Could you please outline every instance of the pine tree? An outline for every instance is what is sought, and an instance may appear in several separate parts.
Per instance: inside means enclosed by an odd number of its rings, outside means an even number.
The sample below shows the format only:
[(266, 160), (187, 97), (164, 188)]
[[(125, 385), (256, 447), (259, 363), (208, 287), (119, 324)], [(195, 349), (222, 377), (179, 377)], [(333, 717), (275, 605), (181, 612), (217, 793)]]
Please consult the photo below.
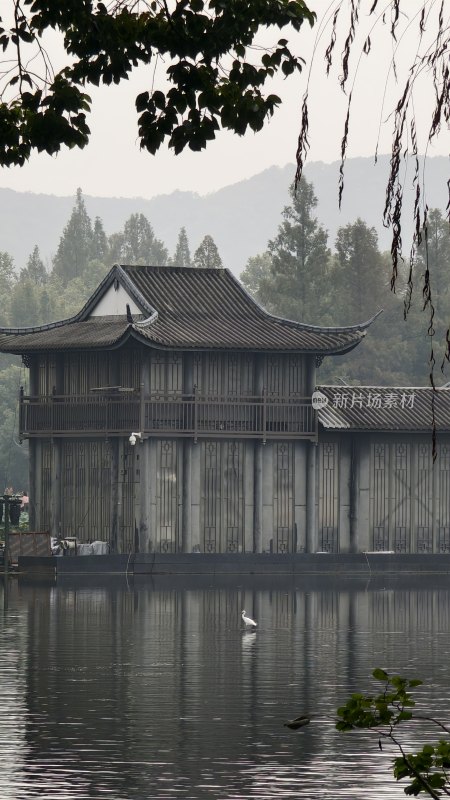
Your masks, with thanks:
[(82, 191), (79, 187), (76, 196), (76, 201), (69, 221), (65, 227), (58, 246), (57, 252), (53, 261), (53, 274), (61, 278), (64, 286), (73, 278), (82, 276), (86, 270), (92, 255), (93, 235), (91, 221), (87, 213), (82, 195)]
[(197, 268), (213, 268), (218, 269), (223, 268), (223, 263), (218, 251), (218, 249), (213, 239), (210, 235), (206, 235), (195, 252), (193, 260), (193, 266)]
[(352, 384), (391, 385), (403, 385), (414, 382), (409, 334), (401, 319), (401, 296), (391, 293), (389, 284), (390, 264), (388, 255), (380, 253), (376, 230), (360, 219), (337, 230), (336, 251), (327, 279), (333, 290), (330, 299), (330, 312), (331, 324), (350, 325), (365, 321), (382, 309), (383, 313), (370, 327), (363, 344), (342, 357), (334, 359), (326, 359), (319, 373), (319, 382), (335, 383), (339, 380)]
[(334, 305), (337, 321), (341, 324), (349, 324), (364, 321), (383, 307), (388, 295), (388, 279), (384, 267), (383, 258), (378, 247), (378, 238), (376, 230), (367, 226), (365, 222), (359, 218), (355, 222), (338, 229), (336, 241), (336, 257), (330, 277), (335, 295), (339, 299)]
[(185, 227), (182, 227), (178, 236), (177, 246), (172, 260), (173, 266), (190, 267), (191, 265), (191, 257), (188, 239)]
[(92, 260), (96, 260), (102, 262), (103, 264), (107, 264), (109, 257), (109, 250), (107, 237), (104, 230), (102, 221), (98, 216), (95, 218), (92, 236), (91, 255)]
[(258, 263), (249, 263), (243, 277), (244, 281), (251, 282), (252, 290), (259, 302), (272, 312), (284, 317), (314, 324), (324, 324), (327, 301), (327, 288), (326, 279), (330, 255), (327, 245), (327, 233), (319, 224), (313, 214), (317, 202), (312, 185), (302, 178), (296, 191), (290, 186), (291, 205), (284, 208), (282, 213), (283, 221), (279, 226), (277, 236), (268, 243), (267, 255), (257, 257), (263, 260)]
[(36, 286), (45, 284), (48, 277), (45, 267), (40, 255), (39, 247), (36, 244), (28, 259), (26, 267), (20, 271), (19, 281), (29, 281)]
[(16, 282), (16, 275), (15, 275), (13, 258), (5, 251), (0, 251), (0, 326), (5, 326), (9, 324), (10, 312), (10, 304), (13, 288)]
[[(420, 382), (423, 382), (423, 375), (429, 370), (431, 349), (437, 366), (442, 367), (449, 354), (446, 350), (447, 334), (450, 324), (450, 289), (448, 279), (448, 269), (450, 262), (450, 232), (448, 223), (439, 209), (430, 209), (428, 213), (427, 238), (423, 237), (417, 253), (412, 273), (414, 290), (411, 297), (405, 327), (415, 339), (410, 358)], [(429, 270), (430, 305), (425, 306), (425, 297), (422, 293), (425, 275)], [(430, 329), (430, 312), (431, 304), (433, 308), (433, 323)], [(440, 376), (436, 369), (435, 381), (439, 382)], [(435, 334), (430, 338), (430, 330)]]
[(240, 276), (241, 281), (246, 289), (266, 310), (276, 312), (276, 304), (273, 303), (273, 294), (264, 292), (266, 288), (271, 285), (272, 258), (269, 252), (267, 251), (254, 257), (250, 257), (243, 272)]
[(110, 255), (111, 261), (123, 264), (146, 265), (155, 265), (162, 266), (168, 263), (168, 252), (162, 241), (156, 238), (152, 226), (144, 215), (135, 213), (125, 223), (123, 232), (114, 234), (109, 239)]

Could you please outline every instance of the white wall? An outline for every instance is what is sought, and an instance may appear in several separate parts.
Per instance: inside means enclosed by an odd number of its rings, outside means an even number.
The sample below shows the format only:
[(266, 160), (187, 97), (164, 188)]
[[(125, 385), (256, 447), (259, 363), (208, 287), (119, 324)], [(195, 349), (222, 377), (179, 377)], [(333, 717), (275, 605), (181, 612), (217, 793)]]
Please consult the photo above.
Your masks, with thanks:
[(116, 289), (114, 285), (111, 286), (99, 301), (89, 316), (105, 316), (126, 315), (126, 305), (128, 304), (132, 314), (142, 314), (142, 311), (124, 288), (119, 283)]

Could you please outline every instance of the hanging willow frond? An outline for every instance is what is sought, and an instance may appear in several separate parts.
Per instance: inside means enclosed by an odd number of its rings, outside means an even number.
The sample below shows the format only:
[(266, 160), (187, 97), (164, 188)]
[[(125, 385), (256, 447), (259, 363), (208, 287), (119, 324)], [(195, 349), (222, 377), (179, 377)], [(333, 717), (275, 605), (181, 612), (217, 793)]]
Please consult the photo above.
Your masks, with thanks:
[[(386, 115), (385, 100), (380, 111), (380, 127), (375, 150), (375, 161), (378, 152), (380, 133), (387, 120), (393, 123), (389, 169), (386, 186), (383, 222), (391, 231), (391, 289), (395, 292), (399, 271), (399, 263), (403, 261), (402, 218), (407, 163), (412, 161), (413, 167), (412, 185), (414, 190), (413, 233), (409, 246), (409, 270), (405, 292), (404, 315), (409, 313), (413, 293), (420, 287), (414, 286), (414, 267), (418, 246), (424, 245), (426, 268), (422, 277), (422, 304), (428, 315), (428, 334), (430, 338), (430, 383), (434, 388), (434, 322), (435, 312), (432, 290), (432, 279), (427, 249), (428, 213), (426, 198), (425, 164), (428, 149), (440, 134), (443, 126), (450, 127), (450, 69), (449, 65), (450, 23), (445, 16), (445, 1), (423, 0), (413, 8), (410, 0), (390, 0), (381, 8), (378, 0), (334, 0), (331, 12), (331, 38), (325, 52), (326, 75), (337, 65), (337, 81), (342, 91), (347, 92), (347, 85), (351, 82), (341, 142), (341, 160), (338, 183), (338, 200), (341, 205), (344, 188), (345, 165), (351, 128), (350, 109), (354, 120), (357, 110), (358, 73), (362, 56), (370, 57), (376, 49), (380, 26), (385, 28), (388, 23), (394, 51), (386, 70), (385, 97), (389, 72), (398, 82), (400, 91), (394, 107)], [(427, 79), (430, 85), (429, 95), (434, 98), (428, 129), (423, 141), (419, 142), (414, 101), (414, 91), (418, 82)], [(301, 129), (298, 137), (296, 185), (300, 180), (309, 147), (310, 119), (303, 108)], [(397, 74), (401, 64), (398, 57), (404, 36), (414, 31), (417, 25), (415, 48), (403, 74)], [(450, 361), (450, 331), (447, 331), (443, 364)], [(446, 213), (450, 223), (450, 178), (447, 182), (448, 202)], [(368, 33), (361, 28), (368, 18), (370, 29)], [(340, 58), (335, 57), (341, 38), (342, 44)], [(420, 167), (419, 152), (424, 155), (424, 166)], [(310, 79), (308, 86), (310, 96), (312, 92)]]

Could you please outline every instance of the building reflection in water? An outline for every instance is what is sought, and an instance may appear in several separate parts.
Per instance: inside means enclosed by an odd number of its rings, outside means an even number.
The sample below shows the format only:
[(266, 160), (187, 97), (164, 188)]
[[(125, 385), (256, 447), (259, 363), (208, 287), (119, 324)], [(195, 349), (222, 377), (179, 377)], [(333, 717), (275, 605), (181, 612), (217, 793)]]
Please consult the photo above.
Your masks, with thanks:
[[(20, 798), (42, 794), (59, 798), (164, 798), (177, 794), (182, 798), (309, 797), (318, 791), (323, 798), (402, 797), (404, 792), (389, 779), (389, 752), (381, 754), (369, 735), (342, 737), (335, 732), (331, 716), (337, 707), (352, 691), (366, 688), (375, 665), (425, 679), (428, 685), (421, 691), (430, 709), (440, 716), (450, 697), (450, 679), (447, 668), (450, 647), (449, 590), (434, 577), (433, 586), (417, 580), (415, 586), (315, 578), (298, 580), (245, 578), (213, 581), (163, 577), (132, 584), (116, 580), (97, 588), (74, 581), (52, 586), (17, 584), (2, 620), (1, 645), (6, 654), (0, 667), (2, 692), (9, 686), (3, 713), (9, 731), (15, 730), (7, 750), (15, 771), (0, 774), (1, 797)], [(283, 727), (283, 721), (301, 713), (312, 714), (313, 723), (297, 735)], [(240, 616), (242, 607), (259, 621), (257, 632), (244, 631)]]

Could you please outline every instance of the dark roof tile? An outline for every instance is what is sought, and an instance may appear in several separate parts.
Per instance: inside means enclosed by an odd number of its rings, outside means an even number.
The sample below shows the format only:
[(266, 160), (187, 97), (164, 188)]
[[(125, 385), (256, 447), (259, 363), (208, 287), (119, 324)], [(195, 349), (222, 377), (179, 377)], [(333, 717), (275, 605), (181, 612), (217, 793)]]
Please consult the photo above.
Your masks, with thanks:
[[(324, 354), (343, 353), (352, 349), (361, 341), (370, 322), (348, 327), (330, 328), (302, 324), (269, 315), (251, 298), (236, 278), (227, 270), (168, 267), (116, 266), (109, 273), (82, 310), (71, 319), (30, 329), (0, 329), (0, 352), (28, 353), (43, 350), (106, 348), (116, 346), (130, 336), (156, 347), (175, 349), (219, 349), (226, 350), (283, 351)], [(114, 280), (119, 280), (141, 308), (143, 315), (129, 323), (125, 317), (95, 317), (89, 316), (98, 301)]]
[(436, 429), (441, 431), (450, 430), (450, 389), (438, 389), (434, 393), (432, 387), (335, 386), (321, 386), (317, 389), (327, 398), (328, 404), (319, 410), (319, 422), (327, 430), (372, 431), (431, 431), (433, 426), (433, 395)]

